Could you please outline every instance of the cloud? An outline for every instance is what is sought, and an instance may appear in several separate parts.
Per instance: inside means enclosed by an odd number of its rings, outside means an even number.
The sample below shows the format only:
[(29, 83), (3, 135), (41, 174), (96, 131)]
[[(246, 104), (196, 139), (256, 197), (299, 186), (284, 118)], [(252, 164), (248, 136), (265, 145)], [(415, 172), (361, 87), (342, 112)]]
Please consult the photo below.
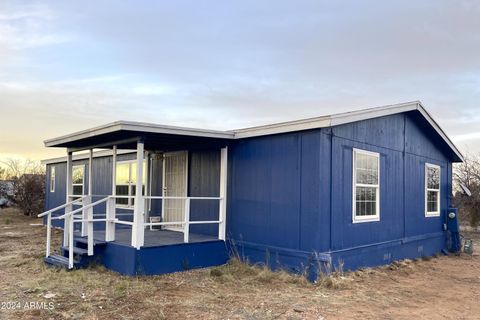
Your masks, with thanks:
[(172, 87), (163, 85), (149, 84), (145, 84), (143, 85), (134, 87), (130, 90), (135, 94), (140, 95), (160, 95), (173, 94), (174, 91)]
[(22, 61), (19, 55), (24, 56), (26, 55), (25, 51), (36, 48), (64, 43), (70, 41), (70, 38), (65, 34), (52, 30), (52, 26), (55, 20), (55, 14), (48, 6), (38, 4), (16, 5), (12, 2), (7, 2), (2, 4), (2, 11), (0, 14), (0, 65), (6, 65), (13, 61)]
[(459, 135), (454, 136), (453, 135), (452, 140), (456, 142), (460, 142), (474, 140), (480, 140), (480, 132), (470, 132), (470, 133)]
[(219, 129), (228, 129), (302, 118), (406, 101), (421, 100), (449, 135), (470, 143), (469, 148), (480, 151), (480, 141), (476, 134), (480, 120), (478, 113), (480, 97), (480, 37), (480, 3), (473, 1), (387, 1), (286, 1), (243, 1), (239, 2), (201, 1), (150, 2), (140, 5), (133, 1), (107, 1), (97, 2), (9, 2), (0, 12), (0, 111), (11, 120), (4, 128), (13, 132), (19, 128), (29, 136), (23, 140), (8, 134), (8, 141), (0, 143), (0, 152), (35, 153), (43, 156), (52, 151), (42, 147), (42, 140), (107, 122), (121, 119)]

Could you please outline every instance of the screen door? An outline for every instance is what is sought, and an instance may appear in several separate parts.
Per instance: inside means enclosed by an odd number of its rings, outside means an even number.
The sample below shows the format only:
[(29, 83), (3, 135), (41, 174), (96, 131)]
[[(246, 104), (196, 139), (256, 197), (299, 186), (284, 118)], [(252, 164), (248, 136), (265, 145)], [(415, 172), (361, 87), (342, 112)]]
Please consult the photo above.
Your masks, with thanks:
[[(187, 168), (188, 164), (187, 151), (179, 151), (181, 152), (164, 153), (163, 170), (163, 196), (168, 197), (187, 197)], [(184, 221), (185, 211), (185, 199), (164, 199), (162, 207), (162, 216), (164, 222)], [(175, 230), (179, 231), (183, 230), (182, 225), (170, 225), (165, 227), (165, 229)]]

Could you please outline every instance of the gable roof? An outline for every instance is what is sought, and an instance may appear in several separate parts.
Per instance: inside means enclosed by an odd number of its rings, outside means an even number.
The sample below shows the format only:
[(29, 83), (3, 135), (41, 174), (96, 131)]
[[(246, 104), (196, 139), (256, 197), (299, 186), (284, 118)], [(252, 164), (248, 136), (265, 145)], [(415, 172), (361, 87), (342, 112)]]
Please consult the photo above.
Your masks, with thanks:
[(463, 156), (459, 150), (423, 106), (420, 101), (409, 102), (365, 109), (361, 110), (318, 117), (247, 128), (227, 131), (211, 130), (183, 127), (136, 122), (128, 121), (117, 121), (112, 123), (48, 140), (44, 142), (46, 147), (50, 147), (61, 146), (67, 143), (79, 140), (119, 131), (131, 131), (147, 133), (153, 133), (208, 138), (225, 139), (230, 140), (298, 131), (313, 129), (324, 128), (370, 119), (401, 113), (413, 111), (418, 111), (441, 138), (456, 156), (458, 161), (463, 161)]

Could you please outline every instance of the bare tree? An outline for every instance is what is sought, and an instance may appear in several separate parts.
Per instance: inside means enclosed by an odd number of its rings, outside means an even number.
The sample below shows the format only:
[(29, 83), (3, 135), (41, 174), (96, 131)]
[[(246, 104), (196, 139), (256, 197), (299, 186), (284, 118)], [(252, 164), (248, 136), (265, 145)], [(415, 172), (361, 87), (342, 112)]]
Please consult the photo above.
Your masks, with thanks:
[[(455, 205), (459, 208), (459, 212), (461, 220), (469, 222), (472, 227), (477, 227), (480, 222), (480, 155), (476, 155), (466, 154), (464, 163), (456, 164), (455, 163), (453, 172), (454, 180), (454, 196), (453, 200)], [(470, 191), (471, 195), (466, 194)]]
[(30, 160), (7, 159), (2, 162), (5, 167), (5, 176), (13, 182), (14, 193), (13, 200), (22, 210), (25, 215), (34, 215), (40, 213), (44, 207), (44, 202), (45, 192), (44, 188), (45, 184), (45, 175), (44, 168), (37, 162)]

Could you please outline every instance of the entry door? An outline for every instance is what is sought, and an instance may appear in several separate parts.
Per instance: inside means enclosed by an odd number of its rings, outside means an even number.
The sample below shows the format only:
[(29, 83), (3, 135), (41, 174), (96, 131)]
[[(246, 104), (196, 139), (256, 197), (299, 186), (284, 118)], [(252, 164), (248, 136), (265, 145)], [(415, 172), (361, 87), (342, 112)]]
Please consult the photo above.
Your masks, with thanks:
[[(164, 153), (163, 170), (163, 196), (180, 197), (187, 197), (187, 181), (188, 155), (187, 151), (179, 151), (181, 152)], [(162, 203), (162, 213), (163, 221), (167, 222), (184, 221), (185, 213), (185, 199), (164, 199)], [(182, 225), (172, 225), (168, 226), (165, 226), (165, 229), (176, 230), (183, 230)]]

